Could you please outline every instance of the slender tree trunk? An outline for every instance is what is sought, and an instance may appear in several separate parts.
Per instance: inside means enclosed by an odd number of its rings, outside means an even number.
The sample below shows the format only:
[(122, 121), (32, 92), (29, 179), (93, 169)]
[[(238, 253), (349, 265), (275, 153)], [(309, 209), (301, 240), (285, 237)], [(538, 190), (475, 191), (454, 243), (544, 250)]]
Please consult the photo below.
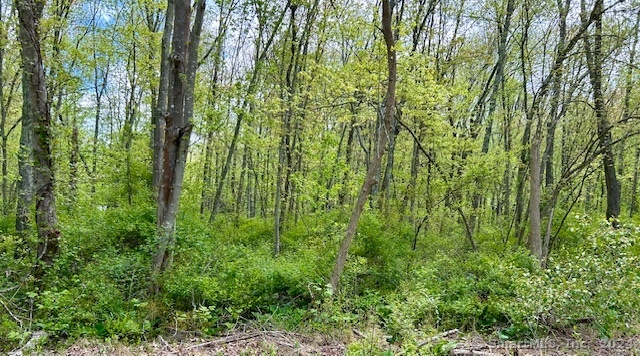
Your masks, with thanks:
[[(330, 193), (333, 186), (336, 175), (336, 171), (338, 167), (341, 156), (345, 134), (347, 130), (349, 125), (345, 124), (342, 130), (338, 144), (336, 152), (336, 156), (326, 185), (326, 191), (324, 204), (326, 209), (329, 210), (333, 205), (331, 201)], [(315, 202), (319, 202), (319, 192)], [(322, 154), (324, 155), (324, 151)]]
[(595, 25), (595, 33), (593, 37), (593, 47), (588, 37), (584, 38), (589, 73), (592, 89), (596, 117), (598, 122), (597, 127), (600, 147), (604, 151), (603, 156), (603, 168), (605, 177), (606, 193), (607, 200), (606, 209), (606, 218), (611, 221), (614, 227), (619, 227), (620, 207), (621, 196), (620, 187), (616, 174), (616, 170), (613, 150), (611, 146), (612, 142), (611, 126), (607, 117), (607, 111), (602, 86), (602, 67), (603, 63), (602, 44), (602, 14), (604, 10), (603, 0), (596, 0), (594, 7), (596, 12)]
[[(383, 176), (383, 180), (381, 186), (381, 205), (380, 207), (382, 211), (387, 208), (389, 203), (391, 187), (393, 180), (393, 173), (395, 157), (396, 139), (399, 132), (399, 128), (397, 127), (396, 120), (393, 120), (392, 127), (392, 132), (389, 137), (388, 149), (387, 158), (387, 165)], [(397, 115), (401, 116), (401, 110), (397, 110)]]
[[(8, 190), (7, 151), (7, 136), (6, 131), (7, 107), (5, 104), (4, 96), (5, 94), (4, 89), (5, 84), (4, 77), (4, 63), (5, 45), (7, 41), (6, 31), (3, 30), (0, 34), (0, 130), (2, 162), (2, 211), (5, 216), (8, 212)], [(3, 16), (3, 5), (1, 0), (0, 3), (0, 28), (4, 29), (5, 23)], [(8, 94), (12, 95), (13, 93)]]
[(378, 135), (378, 139), (375, 157), (372, 161), (367, 172), (365, 179), (352, 213), (350, 219), (344, 238), (341, 244), (335, 264), (330, 279), (330, 284), (333, 289), (337, 290), (342, 272), (344, 268), (348, 252), (356, 230), (359, 220), (372, 187), (375, 183), (375, 175), (379, 170), (387, 142), (387, 138), (391, 133), (393, 125), (395, 106), (396, 78), (397, 74), (396, 67), (396, 52), (394, 46), (394, 37), (392, 27), (393, 8), (389, 0), (382, 0), (382, 29), (387, 51), (388, 75), (388, 84), (385, 101), (384, 124), (383, 132)]
[[(108, 75), (109, 75), (109, 62), (107, 63), (107, 67), (101, 76), (99, 75), (99, 71), (97, 63), (97, 57), (95, 48), (94, 47), (93, 56), (95, 65), (94, 72), (94, 92), (96, 103), (93, 137), (92, 156), (92, 170), (91, 174), (92, 176), (91, 191), (95, 194), (96, 187), (98, 154), (98, 143), (100, 127), (102, 104), (102, 97), (106, 91)], [(101, 79), (102, 83), (99, 83), (99, 79)]]
[[(530, 234), (528, 244), (530, 252), (540, 261), (542, 261), (541, 219), (540, 207), (541, 195), (541, 186), (540, 182), (541, 174), (540, 148), (541, 140), (541, 128), (542, 124), (540, 118), (538, 118), (537, 128), (530, 146), (530, 157), (529, 161), (530, 173), (530, 197), (529, 210)], [(532, 117), (530, 120), (534, 120)]]
[[(636, 20), (634, 28), (635, 36), (630, 52), (629, 61), (629, 65), (627, 69), (627, 74), (626, 83), (623, 112), (623, 120), (627, 120), (630, 115), (630, 106), (631, 92), (633, 88), (633, 78), (636, 55), (637, 47), (640, 35), (639, 31), (640, 27), (640, 9), (636, 16)], [(640, 148), (636, 150), (636, 154), (634, 162), (634, 167), (633, 180), (631, 189), (629, 211), (631, 218), (634, 214), (636, 209), (637, 199), (636, 200), (638, 177), (638, 167), (640, 159)]]
[[(505, 216), (509, 216), (511, 203), (510, 204), (512, 173), (512, 163), (510, 158), (507, 158), (505, 171), (503, 181), (503, 190), (502, 205), (503, 207), (501, 213)], [(512, 141), (511, 126), (513, 118), (511, 111), (509, 111), (504, 117), (504, 128), (503, 132), (504, 140), (504, 150), (508, 157), (510, 156)], [(508, 234), (505, 234), (505, 242), (508, 241)]]
[[(499, 91), (503, 84), (504, 78), (504, 70), (507, 59), (507, 42), (511, 23), (511, 19), (515, 9), (515, 0), (508, 0), (505, 15), (504, 21), (498, 30), (499, 33), (498, 58), (495, 65), (495, 76), (493, 80), (491, 92), (489, 96), (489, 106), (486, 114), (487, 120), (486, 127), (481, 150), (482, 155), (486, 155), (489, 151), (491, 138), (493, 131), (493, 116), (496, 109)], [(472, 203), (473, 211), (470, 223), (472, 230), (479, 224), (478, 217), (478, 208), (480, 207), (483, 197), (480, 193), (476, 193)]]
[[(560, 65), (556, 71), (552, 73), (553, 77), (550, 114), (550, 118), (547, 124), (546, 148), (542, 160), (543, 163), (542, 168), (545, 174), (545, 186), (550, 187), (554, 182), (554, 173), (553, 169), (554, 165), (555, 141), (555, 136), (557, 124), (562, 116), (558, 111), (561, 93), (561, 87), (563, 72), (563, 65)], [(558, 53), (562, 53), (566, 40), (566, 20), (569, 8), (569, 0), (563, 5), (562, 0), (558, 0), (559, 28), (559, 36), (557, 48)]]
[(630, 200), (630, 206), (629, 210), (630, 218), (634, 216), (637, 210), (637, 197), (638, 185), (640, 165), (640, 148), (637, 148), (635, 154), (634, 167), (634, 171), (631, 191)]
[(352, 118), (349, 125), (349, 132), (346, 145), (345, 158), (345, 168), (342, 180), (342, 187), (338, 198), (339, 206), (342, 207), (345, 203), (348, 195), (349, 179), (349, 174), (351, 171), (351, 164), (353, 152), (353, 145), (355, 130), (356, 130), (355, 125), (355, 108), (352, 103)]
[[(412, 152), (411, 167), (409, 187), (408, 186), (407, 192), (409, 203), (409, 208), (410, 212), (409, 216), (409, 220), (412, 226), (415, 226), (415, 218), (416, 196), (417, 181), (419, 165), (420, 165), (419, 152), (417, 142), (414, 141), (413, 146)], [(404, 208), (400, 210), (402, 215)]]
[(245, 144), (243, 153), (242, 158), (241, 168), (238, 187), (236, 194), (235, 205), (236, 218), (239, 219), (242, 213), (244, 203), (245, 191), (245, 180), (248, 175), (247, 170), (247, 163), (249, 152), (249, 147)]
[(203, 169), (203, 186), (201, 195), (201, 199), (200, 214), (203, 217), (206, 209), (209, 205), (210, 195), (210, 191), (212, 183), (211, 170), (211, 165), (213, 153), (213, 149), (214, 131), (210, 128), (207, 133), (205, 145), (205, 159)]
[(278, 161), (276, 182), (276, 186), (274, 206), (274, 254), (278, 255), (280, 251), (280, 239), (281, 217), (282, 194), (284, 161), (284, 148), (281, 144), (278, 151)]
[(69, 206), (72, 210), (74, 208), (77, 200), (78, 172), (79, 158), (80, 151), (79, 136), (79, 130), (76, 116), (75, 114), (72, 120), (71, 148), (69, 164), (70, 173), (69, 190)]
[(213, 210), (209, 222), (212, 223), (214, 222), (217, 215), (219, 213), (222, 193), (226, 179), (226, 177), (229, 172), (231, 168), (232, 162), (239, 136), (244, 115), (240, 114), (237, 119), (231, 143), (222, 170), (218, 179), (217, 186), (213, 202)]
[(127, 71), (131, 70), (132, 72), (128, 74), (129, 76), (129, 96), (126, 103), (125, 113), (125, 122), (123, 130), (124, 137), (123, 138), (125, 152), (126, 174), (127, 200), (129, 205), (133, 205), (133, 187), (132, 166), (132, 152), (131, 150), (133, 141), (134, 129), (136, 123), (137, 109), (137, 102), (136, 98), (137, 82), (136, 84), (137, 70), (136, 45), (134, 41), (132, 44), (132, 50), (127, 65)]
[[(202, 189), (200, 215), (204, 218), (205, 209), (211, 205), (211, 201), (210, 192), (212, 188), (211, 169), (211, 163), (213, 156), (214, 146), (213, 142), (214, 138), (214, 127), (207, 127), (205, 160), (203, 170), (203, 187)], [(215, 48), (214, 59), (215, 63), (213, 75), (211, 82), (211, 91), (209, 99), (209, 105), (214, 108), (219, 97), (219, 82), (221, 69), (223, 44), (226, 36), (226, 28), (219, 28), (214, 47)], [(207, 123), (212, 126), (213, 123), (213, 118), (211, 115), (207, 117)], [(220, 18), (220, 24), (224, 21)]]

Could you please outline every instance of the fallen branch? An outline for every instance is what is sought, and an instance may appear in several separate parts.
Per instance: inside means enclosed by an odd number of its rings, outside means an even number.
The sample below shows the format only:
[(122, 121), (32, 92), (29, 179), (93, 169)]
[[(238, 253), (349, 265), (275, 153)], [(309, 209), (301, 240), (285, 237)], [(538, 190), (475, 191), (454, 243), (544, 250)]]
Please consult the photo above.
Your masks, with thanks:
[(446, 337), (459, 333), (459, 329), (454, 329), (450, 330), (434, 336), (422, 342), (417, 345), (417, 348), (420, 348), (426, 345), (439, 340)]
[(22, 322), (17, 316), (13, 314), (6, 304), (0, 299), (0, 306), (1, 304), (13, 320), (14, 319), (20, 326), (21, 329), (23, 326)]
[(498, 354), (489, 352), (478, 351), (474, 350), (459, 349), (455, 349), (451, 351), (451, 355), (454, 356), (470, 355), (487, 356), (499, 356), (502, 354)]
[[(428, 339), (421, 342), (417, 345), (417, 349), (419, 349), (429, 344), (439, 340), (446, 337), (459, 333), (459, 329), (453, 329), (448, 331), (447, 331), (431, 337)], [(404, 351), (402, 351), (397, 354), (399, 356), (404, 354)]]
[(25, 345), (19, 349), (11, 352), (7, 355), (12, 356), (21, 356), (26, 353), (31, 354), (38, 345), (44, 340), (48, 337), (48, 334), (42, 331), (35, 331), (31, 336), (31, 337)]
[(20, 287), (20, 285), (15, 285), (17, 286), (9, 287), (5, 289), (0, 290), (0, 293), (5, 293), (16, 289)]
[(256, 333), (258, 332), (249, 334), (237, 336), (231, 336), (220, 339), (215, 340), (192, 346), (188, 347), (187, 350), (214, 345), (221, 344), (226, 344), (235, 342), (239, 341), (243, 341), (251, 339), (256, 338), (262, 335), (262, 333)]
[(232, 335), (222, 338), (215, 340), (210, 341), (196, 345), (188, 347), (187, 350), (208, 346), (224, 344), (228, 344), (240, 341), (245, 341), (247, 340), (265, 336), (281, 337), (288, 336), (294, 336), (302, 338), (304, 336), (293, 333), (284, 333), (276, 331), (263, 331), (261, 332), (255, 332), (242, 335)]
[(355, 335), (361, 338), (366, 338), (366, 337), (363, 333), (358, 330), (354, 328), (352, 330)]

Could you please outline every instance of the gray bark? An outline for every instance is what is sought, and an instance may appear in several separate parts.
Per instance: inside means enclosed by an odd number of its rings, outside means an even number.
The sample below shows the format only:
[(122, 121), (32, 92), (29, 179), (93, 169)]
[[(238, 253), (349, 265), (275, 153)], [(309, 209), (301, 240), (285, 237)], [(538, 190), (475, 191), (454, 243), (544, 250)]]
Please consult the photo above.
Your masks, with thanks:
[[(35, 188), (36, 208), (36, 223), (38, 234), (37, 258), (49, 266), (57, 254), (60, 233), (57, 228), (57, 220), (54, 187), (54, 172), (52, 168), (51, 145), (51, 118), (50, 107), (47, 95), (44, 66), (41, 53), (39, 20), (41, 19), (44, 3), (18, 0), (16, 4), (19, 19), (22, 65), (25, 76), (25, 83), (28, 88), (27, 98), (32, 119), (34, 137), (32, 143), (32, 148), (34, 160), (33, 174)], [(38, 268), (38, 275), (42, 270)]]
[[(190, 31), (191, 8), (189, 0), (177, 0), (174, 5), (175, 17), (168, 91), (168, 105), (169, 111), (164, 118), (166, 122), (163, 147), (163, 160), (162, 178), (158, 196), (157, 213), (158, 218), (157, 225), (157, 244), (152, 266), (152, 273), (156, 275), (166, 271), (171, 265), (173, 258), (173, 248), (175, 244), (175, 227), (191, 133), (193, 126), (191, 120), (193, 105), (193, 93), (198, 59), (197, 55), (206, 4), (206, 0), (199, 0), (196, 4), (196, 13), (193, 27)], [(157, 291), (158, 287), (157, 283), (153, 287)]]
[[(167, 6), (161, 48), (160, 83), (159, 81), (158, 95), (153, 114), (153, 185), (155, 194), (159, 194), (163, 172), (163, 152), (165, 125), (165, 116), (167, 112), (170, 67), (171, 65), (170, 51), (171, 41), (173, 34), (175, 7), (174, 9), (174, 0), (167, 0)], [(161, 219), (161, 215), (156, 218)]]

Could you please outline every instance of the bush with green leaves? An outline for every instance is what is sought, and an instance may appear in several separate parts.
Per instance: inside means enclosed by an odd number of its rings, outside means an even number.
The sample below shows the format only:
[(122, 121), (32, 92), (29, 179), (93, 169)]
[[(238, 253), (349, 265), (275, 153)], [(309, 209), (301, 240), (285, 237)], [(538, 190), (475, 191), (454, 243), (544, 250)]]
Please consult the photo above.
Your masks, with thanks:
[(202, 307), (211, 308), (218, 325), (232, 325), (241, 317), (249, 317), (257, 313), (273, 314), (275, 310), (290, 310), (295, 314), (296, 307), (306, 307), (312, 302), (314, 286), (323, 285), (323, 279), (328, 268), (326, 255), (318, 252), (318, 245), (311, 243), (305, 248), (295, 230), (283, 236), (283, 245), (296, 247), (286, 249), (277, 257), (273, 255), (271, 236), (271, 231), (266, 223), (250, 219), (245, 225), (237, 228), (232, 225), (225, 227), (214, 234), (204, 231), (197, 232), (192, 229), (190, 237), (181, 241), (178, 248), (180, 252), (173, 269), (163, 282), (163, 287), (167, 297), (175, 307), (183, 312), (198, 310)]
[[(180, 213), (174, 266), (161, 278), (161, 293), (149, 295), (149, 269), (154, 237), (154, 209), (149, 205), (73, 211), (60, 219), (63, 235), (61, 255), (46, 273), (39, 290), (30, 281), (11, 301), (25, 310), (33, 305), (33, 329), (26, 328), (0, 309), (0, 331), (5, 351), (20, 344), (35, 328), (47, 331), (53, 339), (85, 336), (139, 340), (160, 333), (183, 331), (215, 334), (247, 322), (259, 325), (345, 335), (355, 328), (372, 326), (391, 337), (390, 341), (412, 350), (417, 342), (441, 331), (455, 328), (511, 339), (539, 337), (552, 330), (567, 330), (582, 322), (606, 336), (639, 332), (640, 313), (640, 248), (636, 242), (640, 228), (629, 224), (615, 230), (606, 224), (596, 225), (589, 217), (573, 217), (555, 241), (547, 269), (541, 269), (525, 249), (502, 244), (499, 231), (487, 228), (478, 237), (479, 252), (470, 251), (462, 231), (439, 232), (436, 226), (419, 236), (417, 249), (413, 250), (413, 232), (409, 224), (388, 221), (369, 211), (364, 214), (342, 277), (340, 292), (334, 293), (325, 285), (349, 216), (338, 212), (307, 216), (283, 229), (281, 254), (273, 256), (272, 221), (221, 216), (213, 227), (187, 207)], [(31, 257), (13, 258), (22, 240), (6, 233), (0, 241), (0, 263), (7, 272), (0, 277), (3, 286), (10, 286), (19, 275), (28, 275)], [(383, 346), (368, 341), (350, 347), (355, 354), (373, 346), (380, 352)], [(443, 346), (432, 345), (433, 352)]]

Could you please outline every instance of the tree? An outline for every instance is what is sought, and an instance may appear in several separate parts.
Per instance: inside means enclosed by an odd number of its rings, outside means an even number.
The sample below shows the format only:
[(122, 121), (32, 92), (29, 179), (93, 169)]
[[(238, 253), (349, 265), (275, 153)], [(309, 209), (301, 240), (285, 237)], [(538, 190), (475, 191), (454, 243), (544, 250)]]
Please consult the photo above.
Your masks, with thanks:
[(383, 122), (383, 126), (378, 135), (376, 148), (376, 152), (369, 167), (355, 205), (352, 212), (346, 232), (339, 249), (338, 254), (330, 279), (330, 284), (333, 289), (337, 290), (342, 272), (344, 268), (349, 249), (358, 225), (359, 220), (372, 187), (376, 182), (375, 177), (381, 165), (382, 158), (384, 154), (386, 145), (388, 141), (388, 136), (392, 134), (396, 96), (395, 98), (397, 75), (397, 71), (395, 42), (392, 27), (393, 7), (390, 0), (383, 0), (381, 5), (382, 9), (382, 31), (386, 47), (388, 76), (387, 79), (387, 89), (385, 99)]
[(22, 49), (21, 53), (24, 83), (26, 87), (23, 108), (29, 110), (33, 126), (34, 136), (31, 147), (34, 159), (33, 171), (36, 205), (36, 223), (38, 234), (37, 258), (47, 264), (52, 264), (54, 257), (58, 254), (60, 233), (57, 227), (57, 221), (54, 186), (54, 173), (52, 165), (51, 148), (51, 114), (47, 91), (40, 39), (40, 22), (45, 1), (33, 0), (16, 0), (20, 27), (19, 36)]
[(7, 51), (10, 47), (9, 39), (8, 35), (9, 25), (8, 19), (4, 19), (3, 8), (3, 2), (0, 0), (0, 140), (1, 158), (2, 162), (1, 167), (2, 171), (2, 210), (3, 214), (7, 215), (10, 207), (9, 176), (8, 161), (9, 160), (8, 141), (11, 134), (21, 121), (17, 120), (8, 128), (9, 113), (17, 90), (19, 89), (18, 82), (21, 72), (15, 68), (12, 72), (8, 70), (8, 65), (12, 60), (11, 51)]
[(266, 42), (262, 45), (262, 34), (266, 32), (267, 20), (264, 13), (268, 9), (264, 9), (266, 3), (258, 2), (255, 3), (258, 19), (259, 35), (255, 43), (255, 61), (247, 87), (244, 100), (242, 101), (241, 110), (236, 120), (231, 141), (218, 182), (213, 202), (213, 209), (209, 221), (213, 223), (218, 212), (219, 212), (223, 188), (228, 174), (231, 168), (232, 162), (240, 135), (241, 128), (248, 111), (252, 97), (255, 95), (258, 87), (258, 79), (261, 74), (261, 70), (267, 57), (270, 48), (277, 34), (290, 3), (288, 0), (286, 5), (281, 11), (271, 31)]
[(172, 50), (168, 66), (162, 68), (169, 71), (167, 90), (167, 111), (164, 116), (165, 126), (162, 155), (162, 165), (157, 163), (156, 167), (162, 166), (162, 171), (157, 201), (157, 219), (158, 239), (155, 254), (152, 265), (152, 272), (157, 275), (170, 267), (173, 256), (173, 247), (175, 243), (175, 227), (191, 134), (193, 126), (191, 119), (193, 115), (194, 90), (198, 60), (198, 50), (204, 15), (206, 0), (198, 0), (196, 4), (196, 12), (193, 27), (191, 29), (191, 8), (189, 0), (176, 0), (175, 3), (169, 0), (167, 12), (167, 21), (171, 21), (169, 14), (173, 12), (173, 23)]
[(616, 174), (615, 161), (612, 147), (612, 139), (611, 126), (608, 119), (603, 90), (603, 81), (602, 76), (603, 64), (602, 41), (602, 17), (605, 10), (603, 0), (596, 0), (594, 7), (595, 16), (594, 20), (595, 28), (592, 45), (590, 37), (586, 35), (584, 36), (585, 53), (587, 58), (587, 64), (592, 90), (594, 105), (594, 109), (597, 120), (597, 130), (600, 147), (604, 150), (603, 155), (603, 167), (605, 179), (607, 203), (606, 206), (606, 218), (611, 221), (614, 227), (619, 227), (619, 222), (621, 197), (620, 186)]

